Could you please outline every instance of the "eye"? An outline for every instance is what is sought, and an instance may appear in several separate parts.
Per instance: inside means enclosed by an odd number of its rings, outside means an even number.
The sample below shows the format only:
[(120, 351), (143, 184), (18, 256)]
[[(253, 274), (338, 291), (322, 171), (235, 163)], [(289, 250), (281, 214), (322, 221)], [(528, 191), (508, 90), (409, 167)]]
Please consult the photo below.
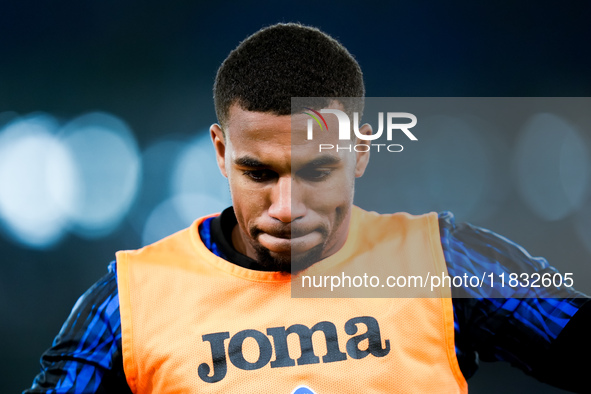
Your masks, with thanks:
[(309, 169), (304, 169), (298, 172), (298, 175), (304, 179), (310, 181), (321, 181), (328, 177), (332, 173), (332, 169), (324, 168), (311, 168)]
[(256, 182), (266, 182), (270, 180), (275, 179), (277, 175), (275, 172), (268, 170), (247, 170), (242, 173), (250, 179)]

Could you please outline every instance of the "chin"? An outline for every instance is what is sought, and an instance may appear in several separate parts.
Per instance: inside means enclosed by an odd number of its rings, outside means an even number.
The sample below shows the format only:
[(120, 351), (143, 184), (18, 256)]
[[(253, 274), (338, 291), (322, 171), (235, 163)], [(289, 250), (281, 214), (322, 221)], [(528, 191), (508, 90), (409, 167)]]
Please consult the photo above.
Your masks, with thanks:
[(322, 254), (324, 247), (322, 243), (304, 253), (298, 255), (274, 253), (261, 246), (256, 248), (257, 258), (257, 262), (266, 268), (275, 271), (286, 273), (296, 274), (308, 268), (322, 259)]

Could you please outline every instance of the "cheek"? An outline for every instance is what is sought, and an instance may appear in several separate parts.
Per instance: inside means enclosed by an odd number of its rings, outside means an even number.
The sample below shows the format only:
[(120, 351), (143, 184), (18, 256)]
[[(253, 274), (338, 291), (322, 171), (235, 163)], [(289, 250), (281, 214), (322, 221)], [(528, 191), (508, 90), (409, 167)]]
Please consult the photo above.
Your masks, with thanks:
[(329, 182), (325, 182), (317, 184), (313, 184), (308, 187), (302, 187), (301, 191), (304, 196), (308, 208), (316, 212), (326, 215), (332, 215), (337, 208), (350, 205), (353, 198), (353, 180), (348, 177), (340, 177)]
[(247, 222), (249, 217), (257, 216), (264, 208), (267, 192), (262, 188), (257, 186), (246, 180), (242, 173), (235, 172), (229, 174), (228, 178), (232, 199), (233, 205), (237, 215), (241, 215)]

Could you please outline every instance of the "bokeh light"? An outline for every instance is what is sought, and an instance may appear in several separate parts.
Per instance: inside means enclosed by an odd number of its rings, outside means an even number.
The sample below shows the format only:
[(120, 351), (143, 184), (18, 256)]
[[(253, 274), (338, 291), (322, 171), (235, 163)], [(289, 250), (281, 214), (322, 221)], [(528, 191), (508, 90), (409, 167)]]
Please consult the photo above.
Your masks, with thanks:
[(26, 246), (37, 248), (46, 248), (56, 243), (64, 235), (67, 219), (61, 207), (73, 203), (74, 192), (73, 160), (69, 152), (54, 135), (58, 127), (57, 120), (46, 114), (35, 114), (14, 120), (6, 125), (0, 134), (0, 216), (3, 220), (6, 232), (14, 239)]
[(186, 220), (195, 220), (196, 207), (202, 206), (199, 211), (212, 212), (203, 200), (192, 202), (188, 196), (208, 196), (226, 206), (232, 205), (227, 179), (222, 176), (218, 167), (212, 143), (206, 131), (197, 135), (183, 150), (176, 161), (171, 184), (171, 196), (177, 196), (182, 195), (186, 197), (176, 200), (176, 207), (180, 216)]
[(168, 198), (161, 202), (150, 212), (142, 232), (142, 243), (146, 245), (182, 229), (188, 226), (197, 218), (220, 211), (232, 204), (227, 181), (221, 174), (216, 164), (215, 153), (207, 132), (202, 132), (188, 142), (184, 143), (180, 149), (178, 141), (163, 141), (147, 150), (144, 154), (144, 161), (149, 160), (157, 162), (165, 162), (175, 155), (171, 174), (161, 174), (162, 181), (166, 176), (169, 183)]
[(574, 219), (574, 224), (576, 233), (578, 237), (582, 242), (586, 249), (591, 253), (591, 199), (588, 199), (586, 203), (583, 206), (577, 213)]
[[(194, 193), (196, 194), (184, 194), (176, 195), (160, 203), (150, 214), (146, 222), (142, 235), (142, 245), (148, 245), (189, 226), (197, 218), (221, 211), (229, 205), (211, 196), (204, 194)], [(179, 211), (178, 207), (183, 207), (183, 212)]]
[(514, 170), (517, 189), (529, 208), (538, 216), (544, 220), (551, 221), (562, 219), (581, 207), (587, 193), (589, 180), (589, 154), (585, 141), (575, 127), (556, 115), (548, 113), (540, 113), (532, 116), (521, 131), (514, 154)]
[[(507, 186), (500, 182), (499, 169), (495, 161), (495, 154), (502, 149), (502, 144), (493, 141), (494, 133), (483, 129), (493, 127), (478, 119), (470, 119), (457, 116), (434, 115), (421, 117), (421, 135), (419, 143), (405, 143), (403, 152), (394, 154), (382, 153), (372, 154), (369, 168), (365, 175), (358, 181), (359, 185), (356, 189), (356, 201), (382, 212), (404, 211), (417, 214), (433, 211), (451, 210), (463, 220), (475, 217), (482, 217), (490, 213), (507, 194)], [(489, 204), (493, 198), (496, 204)]]
[(199, 132), (196, 137), (189, 141), (178, 157), (175, 166), (171, 187), (172, 194), (192, 193), (193, 192), (202, 193), (206, 188), (206, 193), (223, 198), (229, 198), (229, 191), (227, 180), (222, 176), (218, 167), (215, 154), (209, 135), (208, 131)]
[(425, 149), (417, 167), (416, 175), (421, 181), (417, 183), (419, 190), (416, 196), (425, 196), (425, 198), (415, 198), (412, 202), (415, 206), (413, 210), (427, 211), (434, 209), (438, 211), (450, 210), (460, 217), (469, 217), (472, 213), (477, 211), (491, 182), (491, 174), (494, 168), (489, 152), (479, 130), (475, 129), (463, 119), (457, 117), (443, 116), (434, 116), (422, 120), (427, 130), (433, 130), (432, 134), (426, 138)]
[(75, 202), (62, 207), (67, 213), (72, 223), (73, 231), (82, 236), (92, 238), (103, 236), (113, 230), (125, 216), (136, 194), (141, 174), (140, 159), (136, 142), (130, 129), (124, 122), (110, 114), (96, 112), (80, 116), (69, 123), (62, 130), (63, 141), (76, 160), (77, 190)]
[(168, 186), (172, 180), (170, 178), (173, 171), (173, 166), (186, 144), (183, 138), (175, 138), (171, 136), (153, 142), (143, 151), (141, 156), (142, 168), (142, 182), (134, 204), (128, 216), (129, 221), (133, 228), (137, 234), (142, 234), (144, 226), (151, 211), (160, 203), (170, 196), (170, 189)]

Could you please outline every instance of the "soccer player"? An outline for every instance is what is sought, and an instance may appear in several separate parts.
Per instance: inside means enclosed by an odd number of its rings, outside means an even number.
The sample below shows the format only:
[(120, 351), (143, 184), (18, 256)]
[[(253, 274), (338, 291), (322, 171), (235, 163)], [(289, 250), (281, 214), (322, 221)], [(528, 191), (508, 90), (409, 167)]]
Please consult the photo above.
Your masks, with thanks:
[[(378, 215), (353, 207), (354, 179), (363, 175), (369, 159), (367, 152), (346, 152), (318, 155), (295, 129), (305, 131), (306, 114), (292, 115), (291, 97), (329, 97), (316, 107), (355, 111), (351, 103), (330, 98), (365, 96), (361, 67), (341, 44), (317, 29), (294, 24), (279, 24), (260, 30), (241, 43), (220, 66), (213, 89), (218, 122), (210, 130), (220, 170), (228, 178), (234, 206), (198, 220), (190, 227), (140, 250), (119, 252), (108, 273), (81, 297), (49, 350), (42, 357), (42, 370), (26, 393), (119, 393), (316, 393), (467, 392), (467, 380), (477, 371), (478, 361), (507, 361), (543, 382), (581, 393), (588, 389), (590, 303), (573, 290), (557, 300), (551, 290), (540, 288), (533, 298), (407, 298), (291, 298), (291, 282), (297, 274), (327, 263), (336, 265), (368, 260), (368, 256), (390, 260), (403, 267), (440, 267), (453, 276), (467, 272), (479, 276), (485, 271), (532, 273), (555, 272), (544, 259), (534, 258), (517, 245), (489, 231), (455, 221), (451, 213), (412, 216), (404, 214)], [(369, 135), (372, 129), (364, 124), (359, 131)]]

